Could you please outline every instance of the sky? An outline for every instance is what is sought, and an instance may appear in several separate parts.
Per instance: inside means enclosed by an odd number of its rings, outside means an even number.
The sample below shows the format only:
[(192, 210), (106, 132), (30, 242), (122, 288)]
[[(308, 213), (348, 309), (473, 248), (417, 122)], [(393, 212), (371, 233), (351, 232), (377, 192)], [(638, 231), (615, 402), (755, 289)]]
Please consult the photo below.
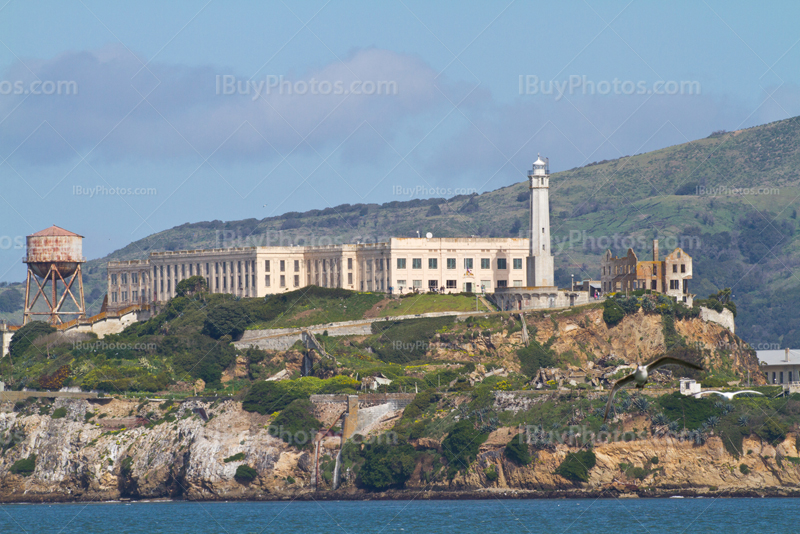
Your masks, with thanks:
[(24, 236), (55, 224), (85, 236), (84, 255), (97, 258), (145, 236), (188, 222), (258, 218), (343, 204), (376, 203), (489, 191), (522, 181), (537, 153), (549, 157), (552, 172), (695, 140), (718, 130), (734, 130), (800, 115), (800, 35), (796, 30), (800, 9), (798, 2), (747, 3), (743, 2), (579, 2), (323, 2), (145, 2), (35, 2), (0, 0), (0, 281), (23, 281)]

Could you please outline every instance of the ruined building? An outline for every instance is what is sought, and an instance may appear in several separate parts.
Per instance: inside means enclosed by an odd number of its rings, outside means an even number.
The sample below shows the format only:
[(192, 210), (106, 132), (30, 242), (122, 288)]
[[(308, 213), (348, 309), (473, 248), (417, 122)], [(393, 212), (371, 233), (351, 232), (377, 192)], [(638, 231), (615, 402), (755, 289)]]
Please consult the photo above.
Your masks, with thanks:
[(692, 258), (684, 251), (680, 247), (676, 248), (661, 261), (659, 257), (658, 240), (653, 240), (653, 261), (640, 261), (633, 250), (629, 248), (625, 257), (618, 258), (613, 256), (609, 249), (604, 255), (601, 264), (601, 277), (603, 293), (607, 293), (645, 289), (666, 294), (684, 303), (688, 306), (692, 305), (694, 295), (689, 293), (689, 281), (692, 277)]

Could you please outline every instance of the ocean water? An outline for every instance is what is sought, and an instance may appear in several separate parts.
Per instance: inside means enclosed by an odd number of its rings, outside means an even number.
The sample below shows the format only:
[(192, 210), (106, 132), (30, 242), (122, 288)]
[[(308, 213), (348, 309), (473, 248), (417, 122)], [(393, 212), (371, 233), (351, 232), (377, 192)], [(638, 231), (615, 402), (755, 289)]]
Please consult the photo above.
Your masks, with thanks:
[(794, 499), (686, 499), (515, 500), (449, 501), (420, 501), (213, 503), (183, 502), (29, 505), (0, 505), (0, 533), (109, 534), (149, 533), (194, 534), (217, 533), (233, 534), (308, 533), (481, 533), (614, 533), (693, 533), (722, 532), (726, 534), (767, 532), (771, 534), (800, 532), (800, 525), (796, 517), (800, 504)]

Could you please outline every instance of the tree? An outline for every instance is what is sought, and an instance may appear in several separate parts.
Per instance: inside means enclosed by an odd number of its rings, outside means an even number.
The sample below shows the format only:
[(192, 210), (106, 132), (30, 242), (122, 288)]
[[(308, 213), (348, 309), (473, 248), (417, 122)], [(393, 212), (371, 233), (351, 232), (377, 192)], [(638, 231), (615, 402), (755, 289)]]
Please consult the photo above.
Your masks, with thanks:
[(205, 277), (200, 276), (193, 276), (179, 282), (176, 286), (176, 296), (190, 296), (196, 293), (207, 289)]
[(12, 313), (22, 308), (24, 303), (24, 300), (20, 292), (14, 289), (8, 289), (0, 294), (0, 312), (8, 313)]
[(392, 487), (402, 488), (415, 469), (417, 452), (409, 443), (401, 443), (397, 445), (391, 445), (387, 443), (366, 444), (362, 455), (366, 461), (359, 472), (359, 479), (363, 485), (372, 490), (381, 491)]
[(438, 204), (433, 204), (428, 210), (426, 214), (426, 218), (427, 217), (437, 216), (442, 214), (441, 210)]
[(11, 339), (9, 347), (9, 352), (12, 358), (18, 358), (28, 349), (37, 338), (56, 332), (56, 328), (42, 321), (31, 321), (15, 332)]
[(215, 339), (219, 339), (223, 336), (228, 335), (235, 341), (239, 340), (243, 334), (245, 328), (251, 321), (242, 304), (234, 301), (225, 301), (210, 310), (204, 322), (203, 333)]
[(482, 434), (479, 430), (475, 429), (472, 421), (468, 420), (462, 420), (455, 425), (442, 443), (443, 454), (449, 465), (448, 474), (449, 478), (454, 478), (458, 471), (465, 470), (477, 457), (480, 445), (487, 439), (488, 434)]

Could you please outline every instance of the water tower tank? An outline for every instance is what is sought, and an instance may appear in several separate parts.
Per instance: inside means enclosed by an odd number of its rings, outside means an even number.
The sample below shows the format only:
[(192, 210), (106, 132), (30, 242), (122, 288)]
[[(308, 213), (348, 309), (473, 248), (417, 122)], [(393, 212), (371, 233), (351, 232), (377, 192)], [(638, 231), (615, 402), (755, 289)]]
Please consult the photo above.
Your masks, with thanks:
[(41, 278), (45, 277), (54, 263), (63, 277), (71, 276), (76, 271), (78, 264), (85, 261), (82, 254), (82, 236), (56, 226), (46, 229), (27, 236), (27, 256), (25, 260), (32, 272)]

